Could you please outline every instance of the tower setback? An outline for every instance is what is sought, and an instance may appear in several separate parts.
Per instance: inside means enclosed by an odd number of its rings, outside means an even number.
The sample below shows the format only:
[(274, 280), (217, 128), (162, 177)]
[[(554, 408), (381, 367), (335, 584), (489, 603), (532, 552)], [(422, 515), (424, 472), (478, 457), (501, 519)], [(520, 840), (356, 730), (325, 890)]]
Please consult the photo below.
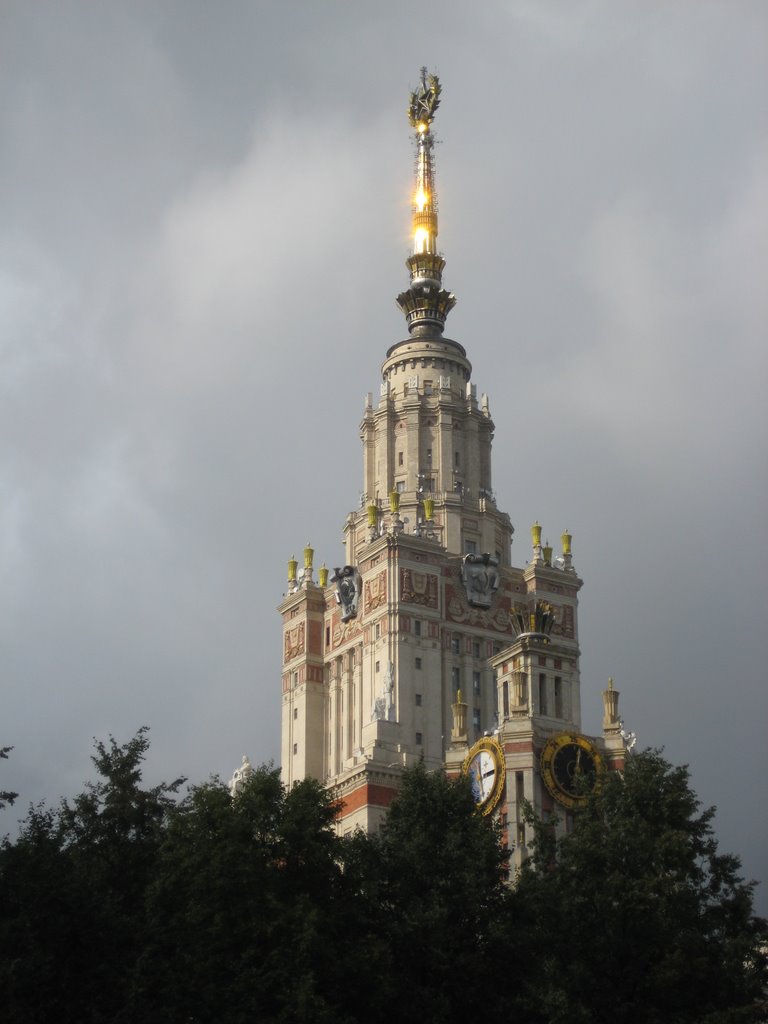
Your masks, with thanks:
[(409, 287), (396, 298), (407, 322), (408, 336), (390, 347), (383, 362), (378, 398), (367, 397), (360, 432), (363, 450), (363, 498), (344, 523), (345, 564), (314, 579), (313, 550), (305, 547), (303, 571), (294, 558), (289, 563), (288, 590), (279, 608), (283, 624), (282, 718), (281, 765), (286, 786), (310, 775), (324, 782), (339, 800), (339, 830), (376, 830), (396, 792), (403, 769), (423, 759), (428, 768), (471, 775), (479, 810), (499, 815), (517, 863), (525, 856), (524, 799), (545, 816), (557, 810), (562, 829), (603, 766), (620, 768), (625, 754), (616, 689), (606, 690), (603, 735), (592, 739), (581, 734), (578, 597), (582, 583), (573, 566), (570, 535), (565, 531), (557, 558), (534, 524), (530, 559), (522, 569), (511, 565), (512, 522), (496, 504), (490, 468), (494, 428), (487, 394), (478, 397), (465, 347), (443, 335), (446, 319), (457, 299), (443, 287), (444, 260), (437, 248), (438, 224), (432, 125), (440, 100), (440, 82), (424, 68), (408, 109), (416, 149)]

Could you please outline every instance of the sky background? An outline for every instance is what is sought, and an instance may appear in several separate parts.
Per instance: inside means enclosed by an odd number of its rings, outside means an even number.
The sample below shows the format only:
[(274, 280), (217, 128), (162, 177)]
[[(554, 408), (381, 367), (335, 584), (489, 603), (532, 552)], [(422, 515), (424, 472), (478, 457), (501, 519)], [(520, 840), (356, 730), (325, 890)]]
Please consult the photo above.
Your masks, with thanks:
[(768, 9), (763, 2), (530, 0), (416, 5), (397, 2), (39, 3), (5, 1), (0, 14), (0, 740), (15, 748), (0, 777), (21, 799), (0, 821), (12, 834), (28, 803), (76, 794), (91, 776), (92, 737), (128, 740), (143, 723), (152, 727), (147, 778), (229, 776), (246, 751), (254, 763), (279, 758), (280, 628), (276, 608), (285, 589), (286, 560), (311, 540), (317, 563), (340, 564), (342, 524), (363, 486), (359, 432), (366, 391), (377, 393), (385, 350), (407, 333), (394, 296), (405, 287), (413, 153), (405, 106), (422, 64), (439, 73), (444, 89), (435, 129), (444, 283), (458, 296), (445, 333), (465, 345), (495, 422), (494, 490), (516, 527), (513, 563), (530, 558), (529, 525), (537, 518), (553, 543), (570, 528), (576, 569), (584, 579), (580, 609), (584, 730), (598, 732), (608, 676), (621, 692), (620, 712), (642, 746), (662, 746), (672, 763), (688, 763), (703, 805), (716, 804), (720, 848), (742, 855), (745, 875), (768, 881), (766, 620), (768, 149)]

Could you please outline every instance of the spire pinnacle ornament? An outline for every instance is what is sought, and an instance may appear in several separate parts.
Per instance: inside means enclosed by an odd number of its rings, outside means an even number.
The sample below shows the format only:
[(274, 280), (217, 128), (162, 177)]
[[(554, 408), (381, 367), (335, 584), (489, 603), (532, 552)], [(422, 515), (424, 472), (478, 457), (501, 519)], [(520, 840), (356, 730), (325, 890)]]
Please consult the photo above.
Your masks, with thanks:
[(445, 264), (437, 249), (438, 222), (433, 153), (434, 142), (431, 125), (440, 102), (441, 87), (437, 77), (422, 67), (420, 87), (411, 93), (408, 111), (409, 122), (415, 133), (416, 165), (412, 212), (412, 254), (406, 262), (411, 278), (410, 288), (397, 297), (397, 303), (405, 314), (410, 334), (417, 336), (441, 335), (443, 331), (446, 318), (456, 301), (455, 296), (442, 288), (442, 274)]

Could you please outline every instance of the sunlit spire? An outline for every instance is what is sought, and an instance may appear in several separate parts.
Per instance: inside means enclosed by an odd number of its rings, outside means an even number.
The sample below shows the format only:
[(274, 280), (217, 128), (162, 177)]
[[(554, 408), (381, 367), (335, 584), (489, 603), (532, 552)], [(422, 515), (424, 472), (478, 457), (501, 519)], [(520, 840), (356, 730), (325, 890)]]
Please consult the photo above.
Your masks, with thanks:
[(434, 140), (431, 130), (431, 125), (440, 102), (441, 87), (437, 76), (430, 74), (422, 67), (420, 87), (411, 93), (408, 116), (415, 135), (416, 165), (412, 213), (412, 254), (407, 261), (411, 279), (410, 288), (398, 296), (397, 302), (405, 314), (410, 334), (427, 335), (442, 332), (447, 314), (456, 302), (455, 297), (442, 288), (442, 272), (445, 262), (437, 251), (438, 224), (433, 152)]

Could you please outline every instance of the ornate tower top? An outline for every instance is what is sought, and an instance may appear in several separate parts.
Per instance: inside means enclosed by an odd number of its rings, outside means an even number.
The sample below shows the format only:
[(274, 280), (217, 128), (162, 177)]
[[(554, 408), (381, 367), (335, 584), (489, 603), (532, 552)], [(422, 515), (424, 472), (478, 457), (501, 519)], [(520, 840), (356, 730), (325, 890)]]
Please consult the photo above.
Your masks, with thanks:
[(397, 303), (405, 314), (410, 334), (416, 336), (442, 335), (447, 315), (456, 303), (455, 296), (442, 288), (442, 271), (446, 263), (437, 250), (438, 225), (433, 153), (434, 142), (431, 125), (440, 102), (441, 87), (437, 76), (428, 73), (426, 68), (422, 68), (420, 87), (411, 93), (408, 111), (409, 121), (415, 133), (416, 155), (416, 166), (412, 213), (413, 253), (406, 262), (411, 278), (410, 287), (397, 297)]

